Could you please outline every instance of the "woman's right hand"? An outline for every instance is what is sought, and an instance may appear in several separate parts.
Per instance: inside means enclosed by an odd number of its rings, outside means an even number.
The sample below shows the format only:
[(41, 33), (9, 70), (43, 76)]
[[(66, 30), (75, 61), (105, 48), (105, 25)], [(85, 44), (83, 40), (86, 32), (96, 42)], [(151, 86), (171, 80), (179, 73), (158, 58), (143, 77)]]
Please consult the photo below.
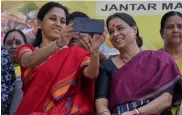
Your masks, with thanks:
[(57, 39), (56, 41), (56, 45), (60, 47), (67, 46), (69, 42), (73, 36), (77, 36), (79, 33), (78, 32), (74, 32), (73, 29), (73, 25), (70, 25), (66, 26), (66, 27), (62, 29), (61, 34), (61, 38)]

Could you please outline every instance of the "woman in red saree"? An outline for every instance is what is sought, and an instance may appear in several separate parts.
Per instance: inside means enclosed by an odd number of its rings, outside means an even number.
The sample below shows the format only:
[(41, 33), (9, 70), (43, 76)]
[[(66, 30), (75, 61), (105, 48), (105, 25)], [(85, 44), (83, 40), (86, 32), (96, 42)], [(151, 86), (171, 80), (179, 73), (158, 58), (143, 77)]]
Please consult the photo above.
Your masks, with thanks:
[(17, 54), (17, 59), (21, 67), (23, 86), (24, 95), (22, 100), (15, 114), (18, 115), (25, 115), (29, 114), (38, 115), (69, 115), (67, 114), (79, 115), (81, 114), (86, 115), (94, 111), (94, 90), (94, 79), (97, 75), (99, 70), (99, 50), (100, 45), (104, 42), (105, 37), (105, 33), (102, 35), (94, 35), (92, 39), (92, 47), (91, 52), (80, 48), (76, 46), (69, 48), (67, 46), (71, 37), (76, 35), (79, 33), (73, 32), (73, 27), (70, 25), (66, 26), (66, 19), (68, 12), (66, 8), (58, 3), (54, 2), (48, 2), (39, 10), (38, 17), (38, 21), (39, 29), (37, 35), (37, 40), (35, 43), (35, 48), (31, 45), (23, 45), (18, 49)]
[(144, 115), (158, 115), (163, 112), (164, 115), (168, 115), (168, 112), (166, 112), (171, 105), (179, 104), (182, 98), (182, 78), (178, 67), (176, 63), (168, 53), (159, 51), (149, 51), (151, 50), (142, 51), (140, 47), (141, 47), (143, 42), (139, 35), (139, 31), (135, 22), (133, 18), (129, 15), (125, 13), (116, 13), (110, 16), (109, 16), (106, 22), (110, 36), (110, 39), (114, 47), (120, 51), (120, 55), (118, 55), (107, 60), (101, 64), (100, 69), (99, 75), (96, 82), (95, 91), (95, 102), (96, 108), (98, 113), (102, 115), (112, 115), (110, 114), (119, 115), (133, 115), (137, 114)]

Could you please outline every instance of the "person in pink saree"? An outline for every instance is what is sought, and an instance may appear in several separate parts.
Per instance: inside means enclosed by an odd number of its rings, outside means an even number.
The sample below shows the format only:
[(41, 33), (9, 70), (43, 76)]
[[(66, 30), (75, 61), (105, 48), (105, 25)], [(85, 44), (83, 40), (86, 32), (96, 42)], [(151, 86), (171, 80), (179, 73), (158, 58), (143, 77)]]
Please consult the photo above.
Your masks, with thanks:
[(165, 115), (169, 115), (168, 111), (171, 106), (180, 103), (182, 96), (182, 78), (178, 66), (169, 54), (161, 51), (141, 50), (143, 42), (139, 34), (139, 30), (133, 18), (129, 15), (125, 13), (115, 13), (107, 18), (106, 24), (110, 35), (110, 39), (114, 47), (120, 51), (120, 54), (110, 59), (105, 60), (100, 66), (99, 76), (96, 81), (95, 92), (95, 103), (96, 109), (98, 114), (103, 115), (133, 115), (137, 114), (144, 115), (157, 115), (161, 114)]

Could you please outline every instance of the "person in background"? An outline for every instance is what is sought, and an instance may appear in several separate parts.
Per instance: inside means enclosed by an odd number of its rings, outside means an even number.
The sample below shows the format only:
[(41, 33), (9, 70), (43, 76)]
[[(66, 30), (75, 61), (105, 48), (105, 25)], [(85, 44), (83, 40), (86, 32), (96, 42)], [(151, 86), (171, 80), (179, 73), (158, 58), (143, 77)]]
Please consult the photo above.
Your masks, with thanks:
[(26, 17), (26, 23), (28, 24), (29, 28), (27, 29), (22, 30), (22, 31), (25, 35), (27, 37), (27, 41), (30, 45), (31, 44), (35, 41), (36, 37), (37, 29), (38, 31), (37, 18), (36, 20), (37, 16), (38, 10), (34, 10), (30, 12), (29, 12)]
[(15, 29), (11, 29), (13, 30), (9, 30), (6, 34), (4, 38), (3, 44), (6, 49), (7, 49), (13, 63), (13, 65), (15, 69), (16, 75), (19, 76), (20, 76), (21, 72), (20, 74), (20, 67), (18, 63), (17, 64), (16, 56), (16, 52), (19, 46), (22, 45), (26, 44), (27, 42), (27, 40), (24, 34), (21, 30)]
[(20, 67), (16, 59), (16, 54), (18, 47), (27, 43), (27, 40), (24, 34), (21, 30), (15, 29), (11, 29), (13, 30), (9, 30), (6, 34), (4, 38), (3, 44), (4, 46), (8, 51), (12, 60), (15, 71), (16, 77), (15, 87), (13, 91), (12, 104), (11, 102), (10, 111), (10, 115), (12, 115), (16, 110), (23, 96), (22, 86), (21, 75)]
[(66, 27), (66, 22), (68, 14), (67, 8), (56, 2), (48, 2), (40, 8), (37, 16), (38, 24), (39, 30), (38, 28), (36, 40), (33, 47), (31, 44), (23, 45), (18, 49), (17, 54), (17, 58), (18, 62), (21, 66), (24, 96), (15, 114), (16, 115), (23, 115), (27, 114), (38, 115), (45, 115), (49, 114), (54, 115), (58, 114), (61, 115), (70, 114), (77, 115), (81, 114), (84, 115), (88, 115), (94, 111), (94, 90), (95, 80), (98, 75), (99, 69), (99, 47), (105, 40), (106, 35), (105, 32), (101, 35), (94, 35), (91, 41), (92, 45), (91, 51), (85, 50), (77, 46), (68, 47), (68, 43), (73, 36), (77, 36), (79, 33), (73, 31), (73, 25), (67, 25)]
[[(91, 46), (91, 38), (93, 35), (85, 33), (80, 33), (79, 35), (72, 37), (72, 38), (69, 43), (68, 45), (71, 46), (75, 46), (75, 45), (87, 50), (90, 50)], [(76, 11), (68, 15), (67, 22), (67, 24), (73, 24), (74, 26), (74, 18), (77, 17), (90, 19), (88, 15), (82, 12)], [(106, 58), (102, 52), (100, 52), (100, 62), (103, 62)]]
[(15, 84), (16, 77), (15, 76), (15, 72), (13, 66), (13, 64), (7, 50), (3, 47), (1, 45), (1, 114), (4, 115), (9, 115), (9, 110), (12, 99), (12, 95)]
[(142, 50), (141, 49), (143, 42), (140, 36), (138, 27), (133, 17), (128, 14), (124, 13), (116, 13), (109, 16), (106, 21), (107, 26), (110, 37), (111, 42), (114, 47), (120, 51), (120, 54), (110, 59), (105, 60), (100, 67), (99, 75), (96, 81), (95, 92), (95, 103), (96, 109), (98, 114), (103, 115), (112, 115), (110, 114), (119, 115), (137, 115), (135, 114), (144, 115), (158, 115), (165, 111), (172, 105), (182, 99), (182, 78), (179, 70), (176, 64), (168, 53), (160, 51)]
[[(160, 32), (161, 36), (164, 41), (164, 47), (161, 49), (159, 50), (164, 51), (170, 54), (178, 65), (179, 68), (182, 74), (182, 13), (175, 11), (171, 11), (164, 14), (161, 20), (161, 27)], [(175, 115), (179, 115), (179, 110), (180, 106), (178, 105), (177, 107), (173, 107), (172, 110), (172, 114)]]
[(13, 30), (9, 30), (6, 34), (4, 38), (3, 44), (4, 46), (8, 51), (8, 53), (9, 53), (13, 63), (13, 66), (15, 70), (16, 78), (15, 87), (13, 91), (12, 103), (11, 104), (9, 114), (10, 112), (10, 115), (14, 114), (23, 96), (22, 86), (21, 75), (20, 67), (16, 59), (16, 52), (19, 46), (23, 45), (27, 43), (27, 40), (24, 34), (21, 30), (15, 29), (11, 29)]

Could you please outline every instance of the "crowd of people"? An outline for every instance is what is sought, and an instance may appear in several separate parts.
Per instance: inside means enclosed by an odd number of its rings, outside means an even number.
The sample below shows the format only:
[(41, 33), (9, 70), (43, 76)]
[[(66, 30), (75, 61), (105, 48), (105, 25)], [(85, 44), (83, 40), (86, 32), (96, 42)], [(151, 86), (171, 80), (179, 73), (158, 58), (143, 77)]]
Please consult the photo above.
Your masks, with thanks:
[[(88, 15), (82, 12), (77, 11), (70, 13), (66, 7), (56, 2), (48, 2), (41, 7), (37, 15), (37, 21), (38, 27), (35, 41), (31, 44), (27, 44), (27, 39), (21, 30), (13, 29), (7, 32), (4, 38), (3, 45), (1, 48), (1, 110), (1, 115), (7, 115), (11, 114), (20, 115), (86, 115), (94, 114), (103, 115), (134, 115), (138, 114), (145, 115), (178, 115), (182, 114), (180, 107), (182, 99), (182, 13), (175, 11), (170, 11), (164, 14), (160, 23), (160, 33), (164, 43), (164, 47), (156, 51), (152, 50), (146, 50), (142, 49), (143, 42), (137, 24), (132, 16), (126, 13), (115, 13), (109, 16), (106, 21), (106, 25), (102, 34), (94, 34), (74, 32), (74, 18), (78, 17), (90, 19)], [(119, 55), (112, 55), (108, 58), (98, 49), (108, 37), (115, 48), (119, 51)]]

